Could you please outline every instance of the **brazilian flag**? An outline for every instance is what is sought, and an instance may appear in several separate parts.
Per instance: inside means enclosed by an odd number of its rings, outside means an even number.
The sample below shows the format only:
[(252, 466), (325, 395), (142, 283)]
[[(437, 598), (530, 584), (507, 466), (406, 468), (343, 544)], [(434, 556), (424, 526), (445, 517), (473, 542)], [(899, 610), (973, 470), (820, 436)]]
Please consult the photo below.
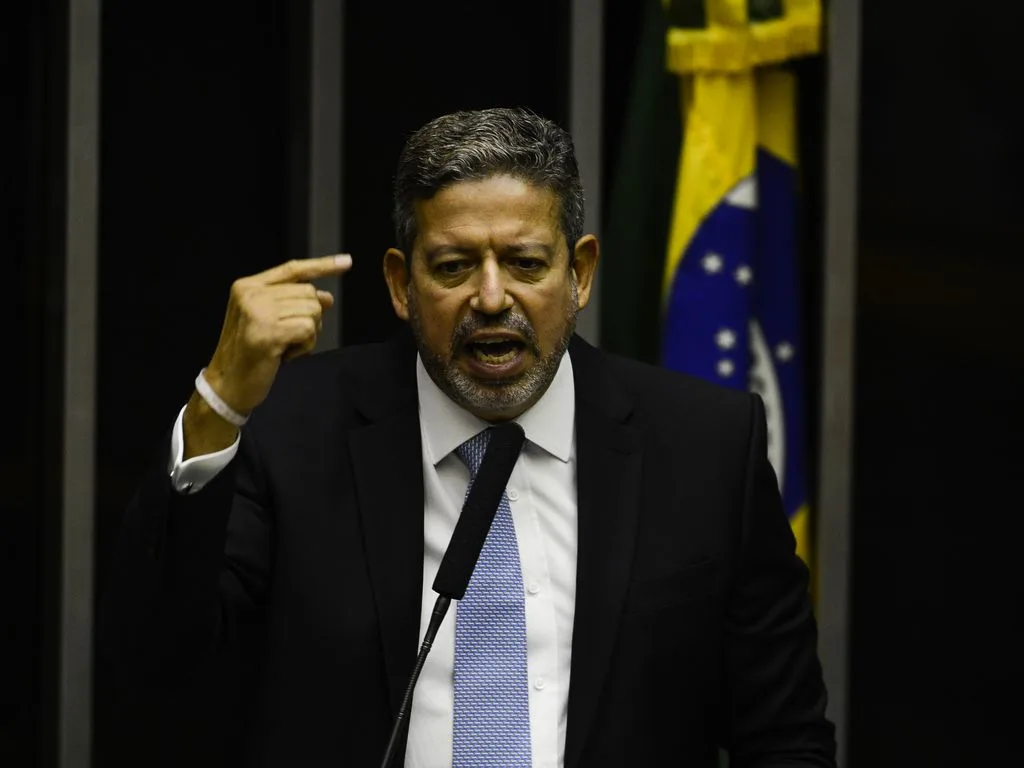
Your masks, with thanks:
[(797, 189), (796, 80), (786, 61), (819, 52), (822, 14), (818, 0), (705, 0), (674, 16), (700, 20), (700, 26), (673, 26), (667, 33), (666, 64), (678, 78), (683, 130), (663, 276), (661, 358), (663, 365), (731, 387), (758, 392), (766, 402), (770, 456), (802, 558), (811, 563), (805, 431), (804, 354), (797, 256)]

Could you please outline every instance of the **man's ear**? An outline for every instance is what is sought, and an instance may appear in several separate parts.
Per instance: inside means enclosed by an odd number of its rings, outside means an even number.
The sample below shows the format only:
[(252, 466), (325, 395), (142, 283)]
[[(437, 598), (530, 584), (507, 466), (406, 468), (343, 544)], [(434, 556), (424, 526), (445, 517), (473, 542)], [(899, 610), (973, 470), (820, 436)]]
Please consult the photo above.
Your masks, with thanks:
[(592, 233), (579, 238), (574, 248), (572, 268), (576, 278), (578, 294), (578, 309), (583, 309), (588, 303), (599, 258), (599, 244), (597, 238)]
[(406, 255), (398, 249), (391, 248), (384, 254), (383, 265), (384, 275), (390, 294), (394, 311), (399, 318), (405, 321), (409, 321), (408, 298), (410, 279), (409, 266)]

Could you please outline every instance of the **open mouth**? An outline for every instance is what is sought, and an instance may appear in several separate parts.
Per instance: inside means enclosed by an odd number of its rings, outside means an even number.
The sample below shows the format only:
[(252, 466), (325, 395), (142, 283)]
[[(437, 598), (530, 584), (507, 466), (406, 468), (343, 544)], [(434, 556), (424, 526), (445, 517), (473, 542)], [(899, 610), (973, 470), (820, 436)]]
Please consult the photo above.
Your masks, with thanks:
[(525, 367), (527, 346), (524, 342), (514, 338), (500, 337), (479, 338), (468, 341), (463, 348), (463, 361), (469, 373), (477, 378), (497, 384), (518, 376)]
[(520, 354), (524, 347), (522, 343), (509, 339), (476, 340), (467, 344), (467, 350), (473, 358), (482, 363), (489, 365), (501, 365), (512, 361)]

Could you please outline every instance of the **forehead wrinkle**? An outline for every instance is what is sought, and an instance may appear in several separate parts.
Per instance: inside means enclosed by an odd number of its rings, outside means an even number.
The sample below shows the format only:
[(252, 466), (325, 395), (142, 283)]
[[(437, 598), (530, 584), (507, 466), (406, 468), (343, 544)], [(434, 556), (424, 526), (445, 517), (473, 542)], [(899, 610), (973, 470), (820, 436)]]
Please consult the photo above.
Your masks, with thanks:
[(485, 248), (500, 252), (525, 253), (539, 251), (549, 254), (556, 252), (560, 236), (559, 234), (528, 220), (484, 223), (471, 222), (423, 233), (423, 248), (426, 253), (435, 253), (449, 251), (477, 251)]
[(557, 244), (562, 238), (559, 200), (553, 191), (506, 177), (497, 177), (484, 180), (459, 182), (438, 192), (433, 197), (415, 202), (415, 211), (421, 243), (428, 252), (449, 245), (480, 250), (485, 244), (496, 250), (507, 249), (523, 241), (544, 243), (552, 251), (557, 250)]

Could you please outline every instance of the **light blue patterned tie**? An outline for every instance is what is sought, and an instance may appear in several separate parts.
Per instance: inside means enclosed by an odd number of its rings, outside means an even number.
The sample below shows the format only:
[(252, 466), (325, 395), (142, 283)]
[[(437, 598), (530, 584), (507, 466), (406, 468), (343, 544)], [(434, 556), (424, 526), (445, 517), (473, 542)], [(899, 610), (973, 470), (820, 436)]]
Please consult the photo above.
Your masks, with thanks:
[[(464, 597), (457, 605), (455, 635), (453, 768), (530, 768), (531, 760), (524, 588), (513, 518), (507, 494), (503, 492), (501, 500)], [(481, 465), (490, 436), (487, 430), (460, 445), (456, 452), (470, 470), (470, 488)]]

